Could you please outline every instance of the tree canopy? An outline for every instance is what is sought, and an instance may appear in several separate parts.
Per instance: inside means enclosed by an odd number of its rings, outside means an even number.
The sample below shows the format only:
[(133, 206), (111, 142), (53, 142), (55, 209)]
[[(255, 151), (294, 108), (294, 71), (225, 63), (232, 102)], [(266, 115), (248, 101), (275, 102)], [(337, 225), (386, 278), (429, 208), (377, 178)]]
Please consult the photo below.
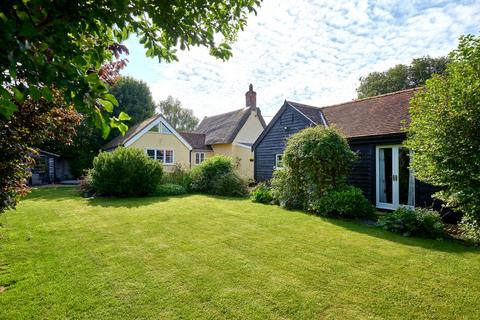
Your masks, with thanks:
[(440, 187), (442, 191), (434, 195), (449, 205), (461, 209), (469, 219), (473, 219), (480, 223), (480, 84), (480, 37), (469, 36), (461, 37), (458, 48), (450, 53), (448, 66), (444, 75), (434, 75), (432, 79), (426, 81), (426, 85), (411, 101), (410, 115), (411, 121), (408, 131), (408, 137), (405, 145), (415, 153), (411, 164), (418, 179)]
[(27, 180), (31, 173), (30, 169), (35, 162), (33, 157), (37, 152), (33, 147), (47, 140), (56, 139), (61, 144), (70, 144), (75, 133), (75, 129), (81, 120), (81, 115), (63, 101), (61, 93), (57, 90), (52, 90), (52, 99), (48, 101), (41, 99), (35, 102), (31, 99), (26, 99), (23, 103), (16, 105), (19, 110), (7, 120), (0, 117), (0, 213), (9, 208), (14, 208), (19, 199), (28, 192)]
[(444, 74), (448, 60), (448, 58), (444, 57), (433, 58), (429, 56), (413, 59), (410, 65), (399, 64), (383, 72), (374, 72), (370, 73), (365, 77), (361, 77), (359, 87), (357, 88), (358, 98), (364, 98), (389, 93), (411, 88), (415, 88), (419, 86), (424, 85), (427, 79), (431, 78), (433, 74)]
[(118, 107), (114, 109), (113, 113), (116, 117), (122, 112), (127, 113), (131, 119), (124, 122), (129, 126), (144, 120), (154, 115), (155, 111), (155, 105), (152, 98), (151, 92), (148, 86), (145, 82), (129, 77), (123, 77), (115, 83), (110, 89), (110, 93), (114, 95), (118, 102)]
[(42, 98), (48, 101), (52, 99), (52, 85), (63, 92), (65, 102), (74, 104), (78, 112), (91, 115), (96, 125), (102, 128), (104, 138), (108, 136), (111, 127), (117, 127), (124, 133), (128, 127), (120, 122), (127, 119), (111, 114), (118, 101), (108, 92), (108, 85), (102, 77), (102, 64), (117, 59), (123, 51), (119, 44), (131, 35), (136, 35), (145, 48), (147, 57), (156, 57), (160, 61), (172, 61), (177, 59), (177, 48), (183, 50), (193, 46), (207, 46), (213, 56), (227, 60), (232, 54), (230, 44), (246, 23), (247, 15), (260, 5), (260, 0), (225, 1), (221, 0), (170, 1), (124, 0), (74, 1), (14, 0), (3, 1), (0, 7), (0, 42), (2, 46), (0, 53), (0, 117), (9, 118), (19, 107), (15, 102), (22, 103), (29, 95), (35, 102)]
[(184, 108), (181, 106), (181, 102), (177, 99), (173, 98), (172, 96), (168, 96), (166, 100), (160, 101), (159, 106), (160, 111), (166, 119), (176, 130), (181, 131), (193, 131), (200, 120), (193, 114), (193, 110)]

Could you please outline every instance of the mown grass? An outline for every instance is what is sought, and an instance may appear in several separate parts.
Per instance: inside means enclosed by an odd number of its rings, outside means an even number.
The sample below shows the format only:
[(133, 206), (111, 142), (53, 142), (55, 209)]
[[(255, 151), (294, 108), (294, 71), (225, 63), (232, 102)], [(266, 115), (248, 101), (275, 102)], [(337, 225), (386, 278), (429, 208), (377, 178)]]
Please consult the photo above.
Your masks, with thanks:
[(82, 199), (70, 188), (36, 190), (14, 210), (0, 216), (0, 285), (6, 289), (0, 295), (0, 319), (38, 318), (131, 319), (290, 319), (399, 319), (452, 319), (480, 317), (480, 252), (476, 249), (448, 241), (436, 241), (403, 237), (357, 223), (317, 217), (243, 200), (195, 195), (168, 198), (118, 199)]

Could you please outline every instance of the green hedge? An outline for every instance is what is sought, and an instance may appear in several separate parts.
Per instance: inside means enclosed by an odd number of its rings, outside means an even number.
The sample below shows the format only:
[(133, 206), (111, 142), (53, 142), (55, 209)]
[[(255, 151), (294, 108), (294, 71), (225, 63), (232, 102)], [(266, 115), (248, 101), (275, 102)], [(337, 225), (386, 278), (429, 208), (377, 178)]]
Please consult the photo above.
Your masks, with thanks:
[(90, 172), (93, 186), (97, 194), (105, 196), (116, 196), (120, 197), (137, 196), (144, 196), (152, 194), (156, 189), (162, 178), (163, 170), (162, 164), (158, 161), (150, 159), (141, 149), (119, 147), (112, 152), (102, 152), (94, 159), (93, 168)]
[(260, 183), (251, 191), (250, 195), (250, 199), (254, 202), (269, 204), (273, 202), (273, 198), (272, 193), (270, 189), (264, 182)]
[(169, 196), (182, 195), (187, 193), (187, 189), (181, 185), (170, 183), (166, 183), (158, 186), (155, 192), (156, 197), (157, 196)]
[(243, 196), (247, 195), (247, 182), (236, 175), (231, 158), (224, 156), (218, 155), (207, 159), (199, 165), (193, 168), (191, 172), (191, 190), (196, 192), (227, 196)]
[(366, 198), (361, 189), (351, 186), (350, 186), (340, 190), (331, 190), (310, 204), (310, 210), (317, 214), (325, 216), (334, 216), (348, 218), (353, 218), (370, 217), (374, 216), (375, 209)]
[(405, 236), (416, 236), (436, 239), (439, 238), (443, 238), (445, 234), (445, 230), (439, 213), (433, 210), (422, 208), (411, 209), (402, 207), (391, 213), (388, 213), (379, 218), (377, 225), (388, 231), (399, 233)]

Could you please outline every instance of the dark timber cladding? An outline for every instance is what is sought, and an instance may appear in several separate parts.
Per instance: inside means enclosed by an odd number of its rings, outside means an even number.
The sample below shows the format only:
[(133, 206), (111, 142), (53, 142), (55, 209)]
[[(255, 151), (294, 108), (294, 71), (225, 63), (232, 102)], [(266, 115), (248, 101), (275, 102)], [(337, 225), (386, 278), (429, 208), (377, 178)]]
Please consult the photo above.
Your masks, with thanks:
[(272, 124), (264, 131), (257, 141), (259, 145), (254, 145), (254, 160), (255, 180), (262, 181), (270, 179), (274, 170), (276, 154), (282, 154), (284, 149), (287, 138), (305, 128), (314, 124), (286, 101), (283, 106), (272, 120)]
[[(286, 101), (253, 146), (254, 153), (255, 177), (256, 181), (263, 181), (271, 179), (276, 163), (276, 155), (283, 153), (288, 137), (307, 127), (316, 125), (329, 126), (336, 126), (347, 138), (350, 146), (359, 156), (359, 160), (355, 165), (349, 178), (349, 183), (362, 189), (365, 195), (372, 203), (376, 203), (376, 147), (383, 145), (401, 145), (406, 138), (404, 128), (408, 126), (409, 120), (408, 108), (410, 99), (417, 89), (410, 89), (397, 92), (320, 108), (292, 102)], [(415, 180), (415, 205), (423, 207), (432, 205), (431, 194), (436, 191), (434, 187)]]

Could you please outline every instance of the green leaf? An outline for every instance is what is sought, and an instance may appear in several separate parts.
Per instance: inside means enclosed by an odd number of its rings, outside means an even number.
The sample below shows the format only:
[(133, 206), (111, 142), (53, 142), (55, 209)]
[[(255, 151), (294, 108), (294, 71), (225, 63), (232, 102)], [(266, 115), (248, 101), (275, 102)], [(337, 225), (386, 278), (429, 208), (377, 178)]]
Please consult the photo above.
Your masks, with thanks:
[(18, 107), (12, 102), (8, 100), (4, 99), (0, 99), (0, 114), (4, 116), (7, 119), (9, 119), (12, 115), (14, 112), (18, 111)]
[(73, 58), (73, 63), (78, 66), (84, 68), (88, 66), (88, 62), (87, 61), (83, 56), (79, 55)]
[(112, 103), (110, 101), (102, 99), (98, 99), (99, 103), (104, 107), (106, 111), (111, 112), (113, 111), (114, 107)]
[(13, 87), (13, 91), (15, 100), (20, 103), (23, 103), (25, 98), (24, 94), (16, 87)]
[(128, 130), (128, 126), (126, 124), (122, 123), (121, 122), (118, 126), (118, 128), (122, 135), (125, 135)]
[(0, 86), (0, 97), (4, 97), (5, 98), (10, 97), (10, 93), (4, 88)]
[(100, 78), (99, 80), (98, 74), (94, 73), (93, 73), (86, 75), (86, 80), (90, 83), (95, 83), (100, 82)]
[(108, 137), (111, 130), (111, 128), (104, 120), (102, 123), (102, 135), (103, 139), (106, 139)]
[(40, 91), (37, 87), (33, 86), (30, 86), (29, 89), (29, 93), (33, 100), (36, 101), (40, 100), (41, 96), (41, 92)]
[(42, 91), (42, 95), (45, 99), (45, 100), (49, 102), (52, 101), (53, 97), (51, 90), (47, 87), (43, 87), (41, 91)]
[(104, 98), (107, 100), (111, 102), (114, 106), (118, 106), (118, 102), (114, 95), (110, 94), (106, 94), (105, 93)]
[(131, 118), (128, 114), (122, 111), (123, 112), (120, 112), (118, 119), (122, 121), (130, 120)]
[(27, 37), (31, 37), (37, 35), (38, 33), (36, 29), (34, 27), (29, 21), (25, 21), (21, 26), (19, 34), (22, 36)]

